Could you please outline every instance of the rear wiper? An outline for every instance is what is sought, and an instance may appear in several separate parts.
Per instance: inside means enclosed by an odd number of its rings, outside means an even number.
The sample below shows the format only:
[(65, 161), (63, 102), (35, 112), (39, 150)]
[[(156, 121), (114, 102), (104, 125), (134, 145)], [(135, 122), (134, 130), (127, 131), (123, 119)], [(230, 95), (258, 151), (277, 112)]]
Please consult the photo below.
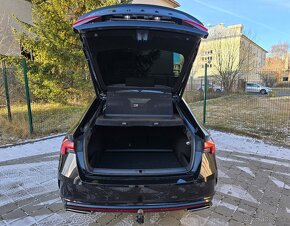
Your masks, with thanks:
[(137, 90), (133, 90), (130, 89), (126, 90), (119, 90), (115, 92), (118, 93), (122, 93), (132, 92), (136, 93), (141, 91)]
[(142, 93), (165, 93), (159, 90), (141, 90)]

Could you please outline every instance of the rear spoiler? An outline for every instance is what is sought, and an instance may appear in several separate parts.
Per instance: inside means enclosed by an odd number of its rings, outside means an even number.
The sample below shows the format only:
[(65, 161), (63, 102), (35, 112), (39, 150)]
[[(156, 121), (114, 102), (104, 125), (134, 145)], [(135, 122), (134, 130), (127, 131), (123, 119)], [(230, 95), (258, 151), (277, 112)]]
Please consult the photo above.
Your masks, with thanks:
[(152, 5), (134, 4), (121, 4), (123, 5), (118, 5), (100, 8), (87, 13), (82, 16), (74, 23), (73, 27), (75, 32), (80, 33), (94, 28), (107, 27), (129, 27), (136, 26), (157, 28), (158, 27), (166, 29), (166, 27), (170, 28), (174, 28), (176, 30), (181, 30), (196, 34), (205, 39), (208, 35), (208, 29), (198, 20), (194, 17), (188, 14), (178, 10), (165, 7)]

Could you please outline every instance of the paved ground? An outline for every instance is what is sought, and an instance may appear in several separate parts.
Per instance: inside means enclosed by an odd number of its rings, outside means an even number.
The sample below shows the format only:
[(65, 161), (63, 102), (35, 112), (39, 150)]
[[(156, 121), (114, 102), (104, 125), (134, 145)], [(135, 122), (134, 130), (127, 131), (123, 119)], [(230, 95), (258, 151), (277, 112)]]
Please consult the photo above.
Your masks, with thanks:
[[(189, 213), (185, 211), (145, 214), (146, 225), (243, 225), (290, 225), (290, 149), (268, 145), (253, 139), (213, 131), (212, 133), (218, 146), (217, 157), (219, 168), (219, 180), (213, 208), (194, 213)], [(86, 215), (64, 212), (58, 194), (56, 175), (57, 171), (59, 145), (62, 138), (52, 139), (10, 148), (0, 149), (0, 225), (111, 225), (134, 225), (135, 214), (98, 214)]]

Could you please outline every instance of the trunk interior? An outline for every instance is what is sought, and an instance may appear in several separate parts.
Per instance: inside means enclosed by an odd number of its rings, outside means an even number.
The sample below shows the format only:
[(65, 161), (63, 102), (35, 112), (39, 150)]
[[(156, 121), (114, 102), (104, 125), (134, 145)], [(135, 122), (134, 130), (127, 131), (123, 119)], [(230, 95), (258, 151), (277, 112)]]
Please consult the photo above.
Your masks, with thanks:
[(92, 168), (113, 169), (133, 169), (137, 170), (156, 169), (161, 169), (186, 167), (190, 163), (191, 155), (191, 137), (184, 125), (156, 127), (152, 126), (111, 126), (95, 125), (92, 131), (90, 138), (88, 142), (87, 151), (88, 162)]
[(173, 103), (171, 89), (168, 87), (151, 87), (146, 89), (142, 87), (119, 86), (108, 87), (106, 101), (101, 111), (94, 121), (86, 140), (86, 157), (91, 171), (100, 173), (104, 172), (111, 175), (111, 173), (117, 174), (121, 173), (138, 174), (153, 174), (162, 172), (166, 173), (173, 172), (183, 172), (187, 171), (187, 166), (191, 163), (192, 151), (191, 145), (192, 137)]

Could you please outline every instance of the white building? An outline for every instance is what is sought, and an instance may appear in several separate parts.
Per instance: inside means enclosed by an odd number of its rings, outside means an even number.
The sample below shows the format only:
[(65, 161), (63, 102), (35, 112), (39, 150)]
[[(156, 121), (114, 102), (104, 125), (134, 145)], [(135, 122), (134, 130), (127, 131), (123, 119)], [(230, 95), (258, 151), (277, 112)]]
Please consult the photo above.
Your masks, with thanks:
[(180, 5), (177, 1), (173, 0), (133, 0), (132, 4), (148, 4), (164, 6), (168, 7), (173, 8), (179, 7)]

